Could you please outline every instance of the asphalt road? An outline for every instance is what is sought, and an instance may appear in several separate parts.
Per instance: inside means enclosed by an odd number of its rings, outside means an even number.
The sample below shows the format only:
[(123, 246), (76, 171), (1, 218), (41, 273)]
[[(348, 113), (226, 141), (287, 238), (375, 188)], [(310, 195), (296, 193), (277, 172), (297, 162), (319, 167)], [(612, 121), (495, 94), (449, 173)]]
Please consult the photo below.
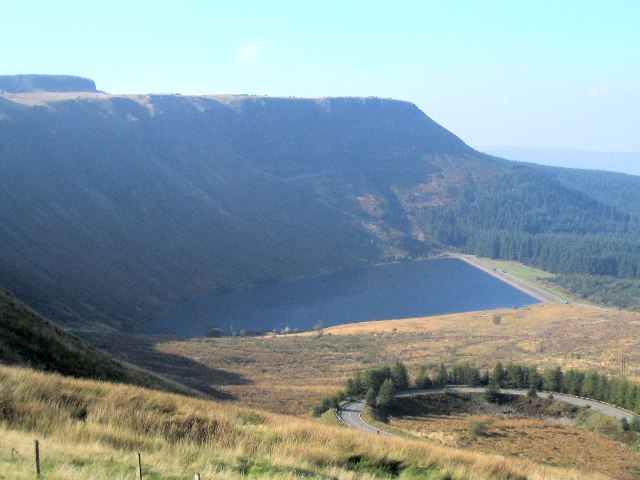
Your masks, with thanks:
[(343, 422), (359, 430), (372, 433), (375, 433), (386, 436), (393, 436), (392, 434), (372, 426), (364, 421), (361, 417), (362, 412), (366, 406), (365, 399), (357, 399), (349, 402), (336, 411), (336, 416)]
[[(379, 429), (365, 422), (361, 417), (362, 412), (366, 405), (364, 399), (358, 399), (349, 402), (336, 411), (336, 415), (342, 422), (359, 430), (378, 434), (386, 436), (394, 436), (390, 433)], [(552, 393), (555, 400), (582, 407), (588, 406), (593, 410), (620, 420), (624, 417), (631, 423), (633, 415), (629, 412), (610, 405), (599, 402), (557, 393)], [(481, 393), (487, 389), (483, 387), (464, 387), (448, 386), (445, 390), (450, 391), (464, 393)], [(398, 396), (422, 395), (426, 394), (441, 393), (443, 388), (433, 389), (415, 390), (400, 392)], [(527, 395), (527, 390), (511, 389), (501, 389), (499, 392), (514, 395)], [(538, 393), (538, 397), (547, 397), (548, 393)]]

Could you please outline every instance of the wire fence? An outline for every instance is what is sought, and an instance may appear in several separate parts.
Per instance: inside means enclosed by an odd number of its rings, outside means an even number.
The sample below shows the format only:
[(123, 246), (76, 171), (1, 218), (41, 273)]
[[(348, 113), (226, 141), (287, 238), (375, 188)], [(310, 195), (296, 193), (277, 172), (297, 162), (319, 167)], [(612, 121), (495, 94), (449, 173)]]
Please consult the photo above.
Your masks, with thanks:
[[(41, 471), (41, 463), (42, 445), (38, 438), (31, 442), (15, 439), (8, 439), (0, 437), (0, 448), (10, 450), (11, 457), (14, 459), (25, 460), (31, 457), (33, 460), (33, 471), (38, 479), (42, 479), (43, 475)], [(138, 451), (136, 458), (136, 479), (143, 480), (145, 477), (145, 472), (142, 460), (142, 455)], [(202, 480), (200, 473), (194, 473), (194, 480)]]

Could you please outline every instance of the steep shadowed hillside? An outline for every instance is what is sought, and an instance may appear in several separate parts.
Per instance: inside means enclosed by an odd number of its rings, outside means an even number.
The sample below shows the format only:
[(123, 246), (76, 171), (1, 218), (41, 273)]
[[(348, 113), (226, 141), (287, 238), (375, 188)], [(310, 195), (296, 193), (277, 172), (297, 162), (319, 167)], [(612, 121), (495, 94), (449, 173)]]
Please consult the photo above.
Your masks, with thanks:
[[(106, 323), (124, 329), (139, 327), (142, 320), (178, 301), (200, 293), (297, 278), (379, 260), (429, 254), (448, 244), (469, 250), (468, 231), (476, 223), (482, 231), (507, 231), (519, 224), (526, 234), (596, 232), (594, 220), (615, 234), (627, 228), (630, 220), (625, 214), (534, 169), (478, 153), (430, 119), (413, 104), (392, 100), (352, 98), (303, 99), (236, 96), (196, 97), (57, 92), (0, 95), (0, 284), (37, 310), (68, 325)], [(493, 212), (506, 202), (514, 206), (509, 211)]]
[(131, 384), (167, 391), (199, 395), (201, 394), (182, 385), (158, 376), (134, 366), (126, 364), (88, 345), (37, 314), (6, 292), (0, 290), (0, 364), (29, 367), (34, 369), (60, 373), (68, 376)]

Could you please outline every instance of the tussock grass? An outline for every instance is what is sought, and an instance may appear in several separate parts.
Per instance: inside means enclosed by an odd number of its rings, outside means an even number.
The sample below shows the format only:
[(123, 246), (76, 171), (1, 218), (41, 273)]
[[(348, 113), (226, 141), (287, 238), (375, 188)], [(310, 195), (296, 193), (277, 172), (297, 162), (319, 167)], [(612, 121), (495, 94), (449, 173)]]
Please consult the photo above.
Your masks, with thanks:
[[(601, 478), (578, 471), (536, 465), (530, 462), (464, 451), (402, 439), (386, 439), (345, 428), (328, 426), (308, 419), (295, 418), (135, 387), (84, 380), (77, 380), (16, 367), (0, 367), (0, 478), (31, 478), (33, 474), (32, 451), (34, 438), (41, 439), (44, 479), (107, 478), (122, 479), (135, 477), (136, 452), (141, 452), (146, 478), (192, 478), (197, 471), (205, 478), (243, 478), (247, 477), (340, 479), (407, 478), (540, 479), (555, 478), (566, 479)], [(20, 453), (12, 455), (11, 447)]]

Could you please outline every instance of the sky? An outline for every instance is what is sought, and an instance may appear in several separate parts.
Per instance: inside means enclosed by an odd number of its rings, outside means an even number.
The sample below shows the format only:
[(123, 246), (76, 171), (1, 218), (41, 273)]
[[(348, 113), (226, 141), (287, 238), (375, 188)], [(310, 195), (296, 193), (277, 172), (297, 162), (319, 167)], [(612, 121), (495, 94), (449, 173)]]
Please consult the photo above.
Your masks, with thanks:
[(538, 0), (342, 1), (154, 0), (81, 0), (0, 0), (0, 74), (32, 73), (77, 75), (92, 78), (100, 89), (110, 93), (250, 94), (307, 97), (340, 96), (376, 96), (410, 101), (472, 146), (503, 145), (621, 152), (640, 152), (640, 0)]

